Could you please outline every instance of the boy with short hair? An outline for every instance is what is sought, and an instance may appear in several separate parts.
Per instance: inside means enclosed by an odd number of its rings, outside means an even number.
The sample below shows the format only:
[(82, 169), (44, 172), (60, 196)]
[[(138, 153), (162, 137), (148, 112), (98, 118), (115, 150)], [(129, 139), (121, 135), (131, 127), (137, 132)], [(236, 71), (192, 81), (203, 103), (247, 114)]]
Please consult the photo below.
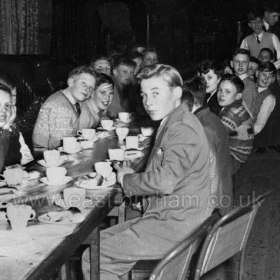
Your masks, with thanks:
[(260, 62), (257, 58), (251, 56), (250, 58), (249, 67), (247, 72), (248, 76), (251, 80), (255, 82), (256, 81), (256, 77), (255, 74), (258, 69)]
[(262, 63), (265, 62), (274, 62), (274, 54), (272, 50), (268, 48), (262, 48), (260, 51), (258, 58)]
[(269, 32), (265, 32), (263, 29), (263, 25), (262, 14), (260, 10), (253, 10), (255, 11), (250, 11), (248, 15), (248, 23), (249, 27), (253, 30), (252, 34), (244, 38), (242, 42), (240, 47), (246, 49), (250, 51), (251, 56), (258, 57), (261, 49), (264, 48), (268, 48), (276, 52), (277, 56), (277, 61), (275, 61), (275, 64), (276, 68), (280, 68), (280, 43), (278, 37), (274, 34)]
[(242, 102), (242, 92), (244, 88), (244, 84), (240, 78), (234, 75), (229, 74), (225, 74), (222, 78), (219, 84), (218, 89), (217, 95), (219, 104), (222, 108), (220, 115), (221, 120), (227, 130), (229, 134), (230, 151), (232, 158), (232, 174), (236, 173), (242, 163), (246, 162), (248, 158), (251, 153), (253, 147), (254, 135), (252, 125), (252, 119), (246, 108)]
[(242, 93), (242, 98), (244, 102), (247, 109), (251, 115), (251, 117), (254, 110), (255, 101), (257, 94), (257, 90), (255, 82), (251, 80), (248, 76), (248, 71), (250, 59), (250, 54), (248, 50), (244, 49), (237, 49), (233, 56), (233, 60), (231, 61), (234, 72), (236, 76), (237, 76), (243, 81), (244, 85), (244, 89)]

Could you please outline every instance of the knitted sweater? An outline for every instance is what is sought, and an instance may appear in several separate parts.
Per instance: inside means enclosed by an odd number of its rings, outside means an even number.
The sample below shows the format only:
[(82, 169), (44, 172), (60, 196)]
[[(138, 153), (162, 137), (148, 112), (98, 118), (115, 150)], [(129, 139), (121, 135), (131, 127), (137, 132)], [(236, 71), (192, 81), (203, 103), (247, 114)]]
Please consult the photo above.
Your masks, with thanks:
[(63, 93), (60, 91), (51, 95), (46, 101), (41, 108), (34, 128), (33, 135), (33, 141), (34, 147), (43, 147), (48, 149), (52, 149), (57, 147), (61, 145), (61, 141), (64, 137), (71, 136), (75, 136), (77, 132), (78, 128), (78, 116), (74, 107)]
[(231, 155), (237, 160), (242, 163), (246, 161), (251, 153), (253, 147), (254, 133), (251, 123), (251, 118), (247, 110), (242, 104), (242, 100), (238, 100), (231, 104), (230, 106), (224, 107), (220, 113), (221, 121), (225, 126), (229, 133), (229, 137), (230, 151)]

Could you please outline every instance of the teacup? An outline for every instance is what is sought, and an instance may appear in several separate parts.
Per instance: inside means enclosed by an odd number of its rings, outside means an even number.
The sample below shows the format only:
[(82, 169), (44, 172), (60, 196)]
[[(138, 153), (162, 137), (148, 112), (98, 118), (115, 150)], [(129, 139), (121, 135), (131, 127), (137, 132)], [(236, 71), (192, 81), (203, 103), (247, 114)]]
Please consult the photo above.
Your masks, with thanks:
[(28, 220), (34, 219), (36, 215), (35, 211), (28, 205), (16, 205), (9, 203), (7, 206), (7, 218), (9, 219), (12, 230), (18, 231), (22, 231), (26, 228)]
[(108, 130), (108, 131), (112, 129), (114, 123), (113, 120), (103, 119), (105, 120), (101, 120), (101, 125), (103, 129)]
[(4, 179), (7, 184), (8, 185), (12, 185), (21, 184), (23, 180), (24, 170), (23, 170), (20, 168), (9, 168), (11, 169), (6, 169), (3, 173), (3, 175)]
[(141, 130), (141, 134), (146, 137), (152, 136), (153, 132), (154, 132), (154, 128), (152, 127), (142, 127), (140, 128)]
[(63, 150), (67, 153), (74, 153), (78, 151), (80, 146), (79, 147), (79, 143), (78, 143), (76, 138), (74, 137), (64, 137), (63, 140)]
[(81, 135), (85, 140), (92, 140), (94, 139), (96, 130), (94, 129), (83, 129), (77, 133), (79, 134), (77, 135)]
[(131, 114), (127, 112), (119, 112), (118, 115), (120, 121), (124, 123), (129, 123), (131, 120)]
[(126, 139), (126, 149), (138, 149), (139, 140), (138, 136), (127, 136)]
[(43, 152), (45, 161), (48, 166), (53, 167), (58, 165), (60, 157), (60, 152), (57, 150), (47, 150)]
[(65, 203), (66, 208), (67, 210), (70, 206), (71, 207), (83, 208), (83, 204), (85, 199), (86, 193), (86, 189), (74, 187), (68, 187), (70, 188), (65, 188), (63, 191), (63, 199)]
[(63, 182), (64, 179), (67, 172), (66, 168), (64, 167), (50, 167), (46, 169), (46, 175), (49, 182), (55, 184), (53, 185)]
[(80, 145), (82, 149), (90, 149), (94, 147), (94, 141), (85, 140), (87, 141), (82, 141), (81, 140)]
[(104, 178), (108, 178), (111, 173), (113, 169), (112, 170), (111, 163), (109, 162), (99, 162), (95, 163), (95, 170), (97, 174), (102, 176)]
[(118, 137), (119, 141), (120, 142), (122, 143), (127, 136), (129, 132), (129, 129), (126, 127), (119, 127), (117, 128), (116, 129), (116, 133)]
[(124, 150), (120, 149), (108, 149), (109, 157), (110, 161), (116, 160), (117, 161), (123, 161), (124, 159)]

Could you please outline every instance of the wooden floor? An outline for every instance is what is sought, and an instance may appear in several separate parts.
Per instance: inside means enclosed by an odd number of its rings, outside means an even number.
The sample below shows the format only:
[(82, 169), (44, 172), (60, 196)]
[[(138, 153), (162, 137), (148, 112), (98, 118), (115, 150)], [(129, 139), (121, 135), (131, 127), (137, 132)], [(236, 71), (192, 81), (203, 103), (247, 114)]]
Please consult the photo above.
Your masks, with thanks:
[[(245, 203), (248, 198), (256, 197), (260, 194), (269, 189), (274, 189), (273, 193), (260, 208), (255, 220), (247, 246), (245, 262), (245, 271), (244, 280), (280, 280), (280, 154), (272, 150), (268, 150), (268, 152), (262, 155), (257, 155), (253, 154), (246, 164), (245, 163), (235, 177), (235, 204)], [(222, 268), (218, 269), (206, 277), (207, 280), (220, 280), (224, 279), (229, 280), (237, 279), (237, 274), (235, 269), (237, 260), (237, 257), (234, 265), (227, 264)]]

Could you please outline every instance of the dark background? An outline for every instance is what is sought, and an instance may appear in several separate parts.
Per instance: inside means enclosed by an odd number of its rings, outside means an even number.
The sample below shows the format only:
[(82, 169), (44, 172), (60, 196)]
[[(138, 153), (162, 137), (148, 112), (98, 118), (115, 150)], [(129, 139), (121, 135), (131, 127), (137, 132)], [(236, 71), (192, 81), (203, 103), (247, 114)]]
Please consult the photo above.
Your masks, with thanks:
[[(120, 51), (136, 43), (146, 46), (157, 48), (160, 54), (160, 62), (173, 65), (178, 68), (183, 77), (187, 77), (201, 60), (207, 58), (213, 58), (221, 61), (231, 58), (232, 53), (238, 45), (238, 21), (244, 36), (248, 32), (247, 21), (247, 14), (249, 10), (262, 4), (262, 0), (214, 0), (210, 1), (200, 0), (38, 0), (39, 6), (39, 53), (32, 55), (0, 55), (0, 68), (3, 68), (13, 76), (16, 82), (18, 90), (18, 114), (23, 113), (37, 95), (47, 96), (65, 85), (68, 72), (75, 66), (88, 63), (92, 57), (107, 54), (116, 50)], [(104, 20), (104, 14), (110, 15)], [(113, 10), (107, 7), (114, 5)], [(146, 27), (149, 21), (149, 28)]]

